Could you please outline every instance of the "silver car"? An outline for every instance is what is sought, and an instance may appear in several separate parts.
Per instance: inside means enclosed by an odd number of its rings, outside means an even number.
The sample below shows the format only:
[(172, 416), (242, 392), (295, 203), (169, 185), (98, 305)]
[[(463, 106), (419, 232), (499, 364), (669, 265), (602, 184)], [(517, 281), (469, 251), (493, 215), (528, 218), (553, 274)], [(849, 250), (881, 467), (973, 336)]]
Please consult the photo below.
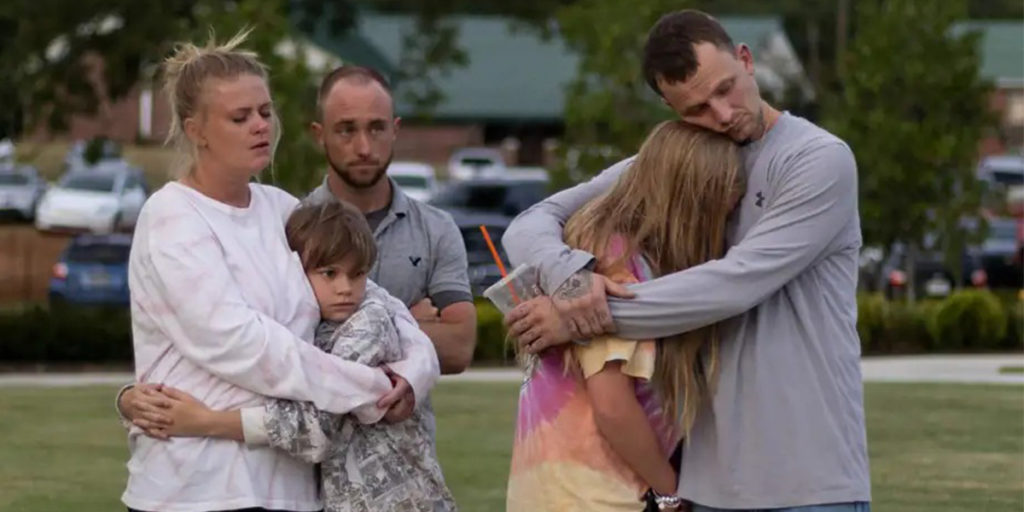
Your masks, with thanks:
[(0, 164), (0, 213), (7, 215), (13, 214), (25, 220), (32, 220), (35, 215), (35, 211), (39, 201), (45, 192), (47, 186), (45, 181), (40, 178), (36, 169), (30, 166), (13, 164)]

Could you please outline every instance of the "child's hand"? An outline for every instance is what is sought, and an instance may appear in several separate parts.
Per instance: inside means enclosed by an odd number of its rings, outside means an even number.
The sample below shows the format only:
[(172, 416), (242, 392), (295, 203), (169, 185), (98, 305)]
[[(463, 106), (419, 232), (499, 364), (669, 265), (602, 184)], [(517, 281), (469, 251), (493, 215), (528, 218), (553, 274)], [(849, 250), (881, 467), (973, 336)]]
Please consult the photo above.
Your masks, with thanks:
[(383, 419), (389, 423), (396, 423), (404, 421), (411, 417), (415, 408), (415, 399), (414, 392), (409, 383), (404, 378), (390, 370), (386, 365), (382, 368), (392, 382), (394, 388), (377, 403), (378, 407), (387, 410)]
[(183, 391), (172, 388), (166, 387), (162, 390), (169, 402), (169, 406), (162, 411), (169, 418), (171, 423), (163, 427), (163, 431), (167, 436), (188, 437), (201, 437), (210, 435), (210, 423), (213, 411), (193, 396)]

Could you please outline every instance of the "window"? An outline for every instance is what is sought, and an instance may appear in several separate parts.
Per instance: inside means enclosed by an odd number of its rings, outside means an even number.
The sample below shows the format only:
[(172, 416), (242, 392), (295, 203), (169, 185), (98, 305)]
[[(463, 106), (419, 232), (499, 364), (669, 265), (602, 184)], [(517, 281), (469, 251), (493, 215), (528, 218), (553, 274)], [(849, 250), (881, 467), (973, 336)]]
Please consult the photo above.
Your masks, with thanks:
[(87, 245), (73, 245), (69, 248), (67, 258), (70, 262), (91, 263), (118, 264), (127, 262), (129, 257), (130, 246), (126, 245), (102, 244), (91, 244)]
[(61, 186), (68, 189), (95, 192), (111, 192), (114, 190), (115, 182), (114, 176), (110, 175), (92, 175), (91, 174), (76, 174), (68, 175), (63, 181)]
[(27, 185), (31, 182), (28, 176), (18, 173), (0, 173), (0, 185)]
[(391, 177), (400, 187), (417, 188), (423, 189), (428, 188), (428, 180), (422, 176), (400, 175), (392, 175)]

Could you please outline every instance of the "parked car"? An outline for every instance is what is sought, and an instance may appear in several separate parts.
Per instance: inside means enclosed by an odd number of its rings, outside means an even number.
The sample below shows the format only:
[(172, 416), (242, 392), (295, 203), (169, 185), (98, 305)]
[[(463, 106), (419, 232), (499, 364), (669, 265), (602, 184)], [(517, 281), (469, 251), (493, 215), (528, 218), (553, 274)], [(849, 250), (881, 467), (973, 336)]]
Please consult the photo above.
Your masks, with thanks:
[(438, 184), (434, 168), (427, 163), (399, 161), (401, 162), (392, 162), (388, 168), (387, 173), (409, 197), (427, 203), (436, 193), (438, 189)]
[(92, 167), (82, 167), (64, 174), (56, 186), (47, 191), (37, 208), (35, 223), (40, 230), (68, 230), (104, 233), (130, 229), (134, 227), (143, 204), (149, 194), (141, 171), (120, 161), (104, 162)]
[(985, 287), (987, 281), (978, 251), (969, 249), (965, 250), (961, 259), (960, 282), (956, 281), (955, 274), (946, 262), (943, 252), (935, 248), (921, 249), (915, 259), (915, 269), (912, 277), (909, 272), (909, 264), (907, 251), (904, 245), (895, 243), (882, 267), (886, 280), (884, 287), (885, 294), (890, 298), (905, 295), (912, 278), (916, 292), (919, 297), (947, 297), (956, 287)]
[(15, 148), (13, 142), (8, 139), (0, 139), (0, 165), (9, 164), (13, 164), (15, 159)]
[(999, 156), (990, 156), (983, 159), (979, 162), (977, 173), (979, 179), (990, 184), (989, 186), (1007, 188), (1007, 187), (1024, 185), (1024, 156), (1012, 155), (1001, 155)]
[(1022, 249), (1020, 237), (1020, 220), (1011, 218), (995, 218), (988, 221), (988, 236), (981, 245), (980, 250), (981, 267), (984, 272), (987, 285), (992, 288), (1024, 288), (1024, 266), (1022, 266)]
[(493, 177), (501, 174), (505, 167), (504, 159), (500, 151), (495, 148), (463, 148), (455, 151), (449, 160), (448, 169), (448, 177), (452, 180), (467, 180), (476, 178)]
[(14, 214), (25, 220), (33, 220), (36, 208), (47, 187), (46, 182), (39, 175), (33, 166), (10, 164), (0, 164), (0, 214)]
[(449, 212), (462, 211), (481, 212), (513, 217), (546, 197), (548, 182), (540, 179), (496, 179), (492, 178), (451, 182), (436, 195), (429, 203)]
[(508, 226), (511, 218), (499, 214), (458, 210), (451, 214), (462, 234), (467, 253), (468, 271), (471, 288), (474, 296), (481, 296), (484, 290), (501, 279), (501, 273), (480, 229), (481, 225), (485, 226), (507, 270), (512, 270), (507, 257), (501, 249), (500, 240)]
[(63, 251), (54, 267), (49, 287), (49, 298), (52, 303), (103, 305), (127, 305), (129, 301), (128, 274), (128, 261), (132, 236), (124, 234), (103, 235), (83, 234), (75, 237)]

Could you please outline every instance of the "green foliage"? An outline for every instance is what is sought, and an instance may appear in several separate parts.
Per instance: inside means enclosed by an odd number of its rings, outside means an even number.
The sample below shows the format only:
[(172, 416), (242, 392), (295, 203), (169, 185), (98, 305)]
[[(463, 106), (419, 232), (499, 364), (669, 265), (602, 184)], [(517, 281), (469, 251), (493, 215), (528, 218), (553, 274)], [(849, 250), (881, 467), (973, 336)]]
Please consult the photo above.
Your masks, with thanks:
[(932, 338), (928, 330), (928, 319), (933, 315), (938, 303), (934, 301), (920, 302), (912, 304), (901, 301), (888, 301), (880, 294), (863, 294), (858, 297), (858, 320), (857, 327), (861, 342), (862, 352), (866, 354), (913, 353), (924, 352), (932, 348)]
[(984, 233), (964, 229), (961, 219), (977, 212), (981, 194), (974, 173), (978, 142), (993, 120), (988, 108), (990, 86), (980, 78), (976, 33), (957, 38), (950, 35), (950, 24), (966, 15), (963, 1), (933, 2), (918, 0), (895, 0), (887, 2), (858, 2), (857, 33), (845, 58), (847, 72), (840, 95), (825, 102), (825, 124), (850, 144), (856, 156), (860, 175), (860, 214), (866, 243), (886, 247), (899, 240), (920, 248), (926, 233), (936, 233), (951, 268), (960, 269), (959, 259), (965, 244)]
[(580, 55), (578, 74), (567, 88), (565, 112), (566, 138), (564, 148), (567, 164), (559, 179), (561, 185), (593, 175), (612, 163), (636, 152), (647, 133), (657, 122), (675, 116), (648, 87), (640, 71), (644, 43), (650, 27), (665, 13), (687, 7), (686, 3), (672, 0), (658, 0), (646, 2), (624, 2), (617, 0), (581, 0), (559, 10), (556, 16), (566, 45)]
[(1024, 301), (1020, 300), (1014, 300), (1005, 303), (1007, 314), (1007, 335), (1004, 339), (1001, 348), (1015, 350), (1019, 351), (1024, 349)]
[(862, 294), (857, 296), (858, 317), (857, 328), (861, 343), (862, 349), (865, 353), (874, 351), (880, 342), (884, 327), (884, 320), (886, 305), (886, 299), (880, 294)]
[(968, 349), (989, 350), (999, 348), (1007, 334), (1007, 313), (997, 297), (990, 292), (978, 290), (963, 290), (955, 293), (942, 302), (928, 323), (928, 328), (936, 344), (936, 348), (943, 351)]
[[(6, 74), (0, 84), (0, 97), (17, 99), (31, 121), (57, 129), (66, 127), (70, 113), (99, 114), (100, 122), (109, 121), (109, 112), (101, 112), (99, 97), (105, 95), (115, 99), (124, 96), (139, 79), (145, 65), (166, 51), (168, 43), (184, 26), (195, 0), (82, 0), (71, 2), (20, 0), (0, 2), (0, 66)], [(102, 56), (105, 63), (99, 73), (89, 71), (97, 56)], [(122, 23), (112, 21), (115, 15)], [(5, 103), (5, 111), (12, 106)]]
[(507, 363), (514, 360), (512, 341), (506, 341), (506, 330), (504, 326), (504, 318), (500, 311), (488, 301), (484, 299), (478, 299), (476, 303), (477, 319), (477, 343), (474, 355), (474, 362)]
[(132, 357), (131, 326), (127, 309), (100, 309), (57, 306), (51, 309), (38, 307), (0, 314), (0, 332), (4, 333), (0, 338), (0, 361), (11, 362), (91, 362), (130, 361)]
[(928, 321), (929, 315), (935, 308), (935, 302), (923, 302), (909, 303), (905, 301), (894, 301), (887, 304), (882, 327), (884, 335), (881, 351), (887, 353), (909, 353), (924, 352), (930, 349), (932, 345), (932, 338), (928, 330)]
[[(307, 132), (308, 123), (312, 120), (319, 70), (308, 70), (302, 58), (290, 58), (277, 54), (280, 43), (287, 40), (302, 46), (294, 25), (308, 28), (314, 23), (324, 23), (335, 37), (350, 29), (358, 18), (354, 0), (327, 3), (310, 0), (86, 0), (71, 2), (12, 0), (0, 3), (0, 66), (6, 73), (0, 84), (0, 95), (6, 107), (0, 117), (0, 131), (7, 131), (19, 115), (10, 105), (22, 106), (28, 125), (43, 124), (57, 131), (66, 128), (73, 114), (94, 114), (101, 123), (111, 121), (109, 109), (102, 108), (104, 98), (115, 101), (125, 96), (137, 83), (150, 79), (175, 42), (189, 40), (202, 44), (213, 30), (224, 41), (244, 27), (254, 28), (244, 47), (256, 51), (271, 68), (271, 88), (284, 133), (268, 180), (296, 194), (305, 194), (316, 184), (324, 164)], [(407, 100), (425, 114), (444, 97), (431, 77), (466, 60), (457, 46), (457, 33), (439, 17), (457, 6), (407, 1), (389, 2), (419, 15), (416, 34), (406, 34), (399, 79), (406, 81)], [(102, 57), (103, 66), (93, 69), (98, 57)]]

